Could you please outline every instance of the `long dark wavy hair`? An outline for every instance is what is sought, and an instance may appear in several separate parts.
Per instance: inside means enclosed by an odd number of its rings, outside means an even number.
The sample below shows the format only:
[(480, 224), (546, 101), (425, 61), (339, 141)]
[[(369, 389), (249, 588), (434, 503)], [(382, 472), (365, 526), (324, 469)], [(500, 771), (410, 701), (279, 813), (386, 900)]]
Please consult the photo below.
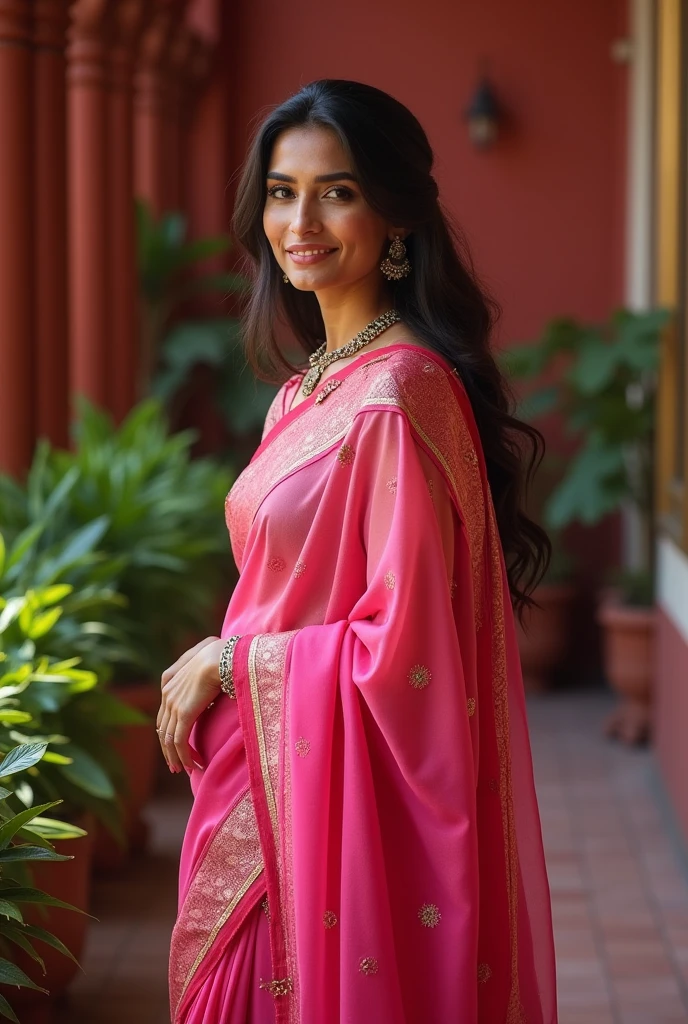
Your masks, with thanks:
[(281, 272), (263, 228), (267, 173), (274, 143), (285, 129), (316, 125), (333, 131), (350, 157), (362, 193), (369, 206), (388, 222), (411, 232), (405, 242), (413, 273), (389, 286), (393, 303), (409, 330), (455, 366), (468, 394), (480, 434), (514, 606), (519, 613), (534, 601), (529, 595), (547, 568), (551, 551), (547, 534), (523, 512), (525, 489), (544, 452), (544, 441), (537, 430), (513, 417), (511, 396), (490, 349), (490, 335), (499, 310), (477, 281), (465, 240), (441, 207), (432, 171), (433, 153), (423, 128), (408, 108), (381, 90), (355, 81), (323, 79), (308, 84), (269, 113), (255, 132), (239, 181), (233, 220), (233, 234), (246, 251), (255, 283), (243, 315), (245, 354), (256, 373), (264, 380), (283, 379), (300, 369), (290, 364), (276, 341), (276, 321), (284, 319), (308, 355), (326, 339), (324, 325), (315, 293), (284, 287)]

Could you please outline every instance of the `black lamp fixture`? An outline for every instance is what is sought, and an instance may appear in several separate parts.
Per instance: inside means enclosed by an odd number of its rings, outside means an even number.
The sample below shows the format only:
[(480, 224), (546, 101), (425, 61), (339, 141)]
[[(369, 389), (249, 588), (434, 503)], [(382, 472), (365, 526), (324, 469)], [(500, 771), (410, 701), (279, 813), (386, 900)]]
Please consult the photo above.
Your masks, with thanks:
[(487, 77), (483, 62), (480, 79), (470, 105), (466, 112), (465, 116), (468, 123), (469, 136), (474, 146), (479, 149), (486, 149), (493, 145), (498, 138), (502, 111), (499, 103)]

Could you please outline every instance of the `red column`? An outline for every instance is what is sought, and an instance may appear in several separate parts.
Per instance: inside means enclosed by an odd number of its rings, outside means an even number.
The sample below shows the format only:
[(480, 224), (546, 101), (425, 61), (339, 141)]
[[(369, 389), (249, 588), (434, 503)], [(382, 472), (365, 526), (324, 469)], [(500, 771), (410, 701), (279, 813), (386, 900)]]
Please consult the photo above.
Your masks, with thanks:
[(115, 37), (111, 54), (111, 90), (109, 98), (110, 187), (108, 209), (108, 232), (111, 266), (112, 304), (109, 370), (111, 408), (117, 420), (121, 420), (137, 400), (139, 340), (139, 310), (134, 213), (133, 100), (133, 77), (138, 41), (151, 5), (143, 0), (121, 0), (115, 11)]
[(33, 189), (32, 183), (32, 67), (30, 5), (26, 0), (0, 0), (0, 469), (19, 476), (29, 466), (32, 450), (32, 391), (31, 368), (33, 339), (32, 312)]
[(47, 437), (55, 444), (65, 447), (68, 441), (69, 402), (67, 284), (66, 166), (66, 124), (65, 55), (68, 0), (33, 0), (34, 17), (33, 34), (35, 49), (33, 73), (34, 87), (33, 99), (35, 228), (34, 301), (36, 359), (35, 372), (35, 429), (37, 436)]
[(165, 201), (167, 210), (181, 210), (183, 205), (183, 180), (184, 148), (183, 144), (187, 102), (189, 65), (193, 54), (195, 41), (186, 24), (180, 23), (177, 28), (170, 42), (167, 65), (168, 79), (167, 100), (164, 113), (165, 122), (165, 149), (167, 154), (168, 176), (165, 186)]
[(137, 71), (135, 75), (135, 165), (134, 174), (136, 195), (149, 203), (156, 215), (169, 209), (174, 188), (170, 189), (170, 161), (174, 144), (171, 140), (169, 116), (171, 100), (169, 65), (172, 41), (182, 22), (187, 0), (156, 0), (154, 16), (141, 41)]
[(83, 394), (101, 406), (108, 401), (107, 371), (110, 340), (109, 265), (108, 215), (109, 173), (107, 130), (108, 107), (107, 86), (109, 73), (107, 43), (109, 5), (107, 0), (77, 0), (72, 9), (68, 54), (68, 155), (70, 244), (69, 249), (70, 295), (71, 390), (73, 394)]

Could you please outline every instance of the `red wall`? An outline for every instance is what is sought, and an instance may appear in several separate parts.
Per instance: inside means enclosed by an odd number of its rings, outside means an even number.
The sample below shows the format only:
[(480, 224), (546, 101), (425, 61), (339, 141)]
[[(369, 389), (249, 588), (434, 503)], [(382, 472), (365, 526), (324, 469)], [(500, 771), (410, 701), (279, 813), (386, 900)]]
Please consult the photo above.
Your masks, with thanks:
[[(389, 91), (412, 109), (427, 131), (437, 156), (436, 173), (443, 201), (467, 232), (479, 271), (504, 308), (502, 335), (505, 339), (531, 337), (550, 315), (568, 312), (592, 318), (603, 317), (621, 298), (623, 192), (625, 173), (623, 163), (624, 69), (610, 59), (610, 44), (622, 29), (624, 2), (532, 0), (527, 4), (504, 0), (414, 2), (409, 0), (357, 0), (331, 5), (302, 0), (296, 5), (264, 0), (249, 0), (232, 6), (225, 29), (225, 49), (231, 97), (228, 107), (228, 173), (240, 166), (250, 128), (265, 107), (277, 103), (311, 79), (328, 76), (360, 79)], [(509, 125), (502, 143), (490, 153), (477, 153), (469, 143), (462, 115), (470, 100), (484, 55), (497, 92), (509, 110)]]

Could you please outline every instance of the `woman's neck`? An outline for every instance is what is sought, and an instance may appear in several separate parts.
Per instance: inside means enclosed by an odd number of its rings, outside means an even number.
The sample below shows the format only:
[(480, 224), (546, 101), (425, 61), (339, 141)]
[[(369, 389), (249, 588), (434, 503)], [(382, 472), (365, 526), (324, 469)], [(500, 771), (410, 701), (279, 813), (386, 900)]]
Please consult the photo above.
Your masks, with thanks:
[(358, 289), (345, 295), (315, 294), (319, 302), (325, 327), (326, 351), (331, 352), (343, 346), (375, 319), (392, 307), (392, 302), (384, 290), (376, 286), (374, 293), (370, 294), (370, 289)]

